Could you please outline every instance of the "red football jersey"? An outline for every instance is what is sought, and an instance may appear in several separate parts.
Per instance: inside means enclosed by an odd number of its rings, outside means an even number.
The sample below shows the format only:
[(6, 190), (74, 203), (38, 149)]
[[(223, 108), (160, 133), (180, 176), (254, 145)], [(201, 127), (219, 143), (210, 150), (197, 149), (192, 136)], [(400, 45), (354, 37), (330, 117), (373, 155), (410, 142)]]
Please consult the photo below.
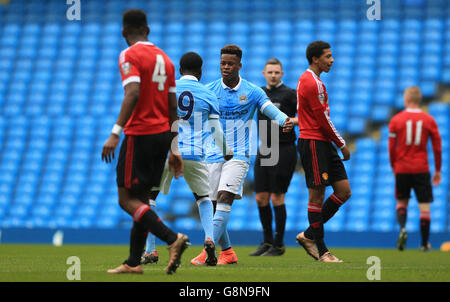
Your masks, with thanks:
[(140, 41), (121, 52), (119, 59), (119, 64), (122, 80), (123, 87), (130, 83), (135, 82), (140, 83), (140, 95), (139, 100), (130, 118), (124, 128), (125, 135), (145, 135), (161, 133), (170, 130), (169, 119), (168, 92), (176, 93), (175, 84), (175, 68), (169, 57), (160, 49), (150, 42), (144, 42)]
[(427, 148), (428, 137), (431, 138), (434, 155), (436, 172), (441, 170), (441, 140), (437, 124), (432, 116), (423, 112), (419, 109), (407, 109), (393, 116), (389, 124), (389, 153), (391, 165), (393, 167), (394, 173), (409, 174), (427, 173), (429, 170)]
[(308, 139), (312, 139), (333, 142), (341, 149), (345, 145), (345, 141), (339, 134), (329, 117), (330, 111), (328, 101), (328, 97), (325, 86), (318, 76), (310, 69), (308, 69), (300, 76), (297, 87), (297, 109), (300, 135), (299, 138)]

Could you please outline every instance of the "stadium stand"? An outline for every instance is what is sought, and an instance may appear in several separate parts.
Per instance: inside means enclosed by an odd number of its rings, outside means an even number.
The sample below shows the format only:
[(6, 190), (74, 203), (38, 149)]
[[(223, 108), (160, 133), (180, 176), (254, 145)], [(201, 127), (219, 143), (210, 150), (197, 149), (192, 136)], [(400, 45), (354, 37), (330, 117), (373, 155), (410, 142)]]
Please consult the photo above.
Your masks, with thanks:
[[(166, 51), (178, 69), (179, 58), (185, 51), (197, 51), (205, 60), (203, 84), (219, 78), (219, 50), (226, 43), (237, 43), (244, 50), (242, 76), (259, 85), (265, 84), (261, 72), (265, 61), (272, 56), (282, 60), (285, 70), (284, 82), (291, 87), (296, 87), (298, 77), (307, 67), (305, 48), (310, 41), (321, 39), (331, 42), (336, 64), (329, 74), (322, 75), (328, 90), (332, 118), (336, 127), (348, 138), (355, 138), (352, 159), (345, 163), (353, 191), (352, 198), (326, 227), (332, 230), (389, 232), (397, 229), (395, 221), (394, 179), (389, 165), (387, 145), (387, 124), (393, 112), (401, 110), (403, 88), (418, 84), (427, 99), (437, 96), (437, 84), (450, 84), (450, 6), (447, 0), (400, 0), (383, 2), (382, 22), (366, 20), (366, 1), (325, 0), (303, 1), (176, 0), (166, 1), (122, 0), (100, 1), (81, 1), (81, 21), (67, 21), (65, 1), (12, 0), (0, 6), (0, 156), (0, 227), (31, 227), (106, 228), (129, 227), (129, 219), (117, 205), (117, 190), (115, 186), (115, 166), (101, 163), (101, 150), (118, 113), (123, 95), (117, 64), (120, 51), (127, 47), (121, 36), (121, 14), (126, 8), (139, 7), (147, 12), (151, 30), (150, 40)], [(427, 109), (438, 121), (443, 143), (443, 183), (434, 191), (435, 201), (432, 205), (432, 232), (450, 231), (449, 141), (450, 123), (450, 103), (432, 102)], [(199, 221), (192, 214), (193, 199), (185, 182), (177, 180), (172, 186), (170, 195), (157, 197), (159, 214), (178, 229), (200, 229)], [(297, 230), (307, 227), (305, 179), (301, 173), (296, 172), (286, 197), (288, 217), (286, 230)], [(251, 187), (242, 201), (236, 201), (229, 225), (231, 230), (253, 230), (261, 228)], [(412, 230), (418, 229), (418, 213), (415, 207), (410, 208), (407, 227)], [(373, 124), (380, 127), (375, 137), (369, 130)], [(251, 168), (247, 180), (251, 186), (253, 173)]]

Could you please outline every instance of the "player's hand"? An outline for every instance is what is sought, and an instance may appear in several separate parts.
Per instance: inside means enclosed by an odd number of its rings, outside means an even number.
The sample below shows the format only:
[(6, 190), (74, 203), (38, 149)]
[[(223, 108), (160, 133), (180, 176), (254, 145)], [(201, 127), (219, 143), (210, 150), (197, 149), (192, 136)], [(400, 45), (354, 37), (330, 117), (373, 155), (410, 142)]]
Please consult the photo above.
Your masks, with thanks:
[(438, 186), (441, 182), (441, 172), (439, 171), (440, 172), (435, 172), (432, 178), (433, 187), (434, 186)]
[(345, 161), (346, 161), (350, 159), (350, 152), (348, 148), (346, 147), (348, 146), (343, 146), (345, 147), (341, 149), (342, 155), (343, 153), (343, 158), (340, 160)]
[(170, 151), (168, 161), (169, 167), (169, 171), (173, 172), (174, 173), (174, 177), (177, 179), (182, 175), (184, 167), (183, 162), (181, 155), (176, 155)]
[(102, 161), (104, 161), (107, 163), (111, 163), (114, 158), (115, 157), (114, 152), (119, 142), (119, 136), (115, 134), (111, 134), (109, 138), (106, 141), (103, 147), (102, 154)]
[(289, 118), (286, 118), (284, 125), (282, 128), (282, 132), (288, 132), (292, 131), (292, 130), (294, 126), (294, 124), (292, 120), (288, 117)]
[(226, 161), (228, 161), (233, 158), (234, 154), (233, 151), (230, 150), (227, 154), (223, 156)]

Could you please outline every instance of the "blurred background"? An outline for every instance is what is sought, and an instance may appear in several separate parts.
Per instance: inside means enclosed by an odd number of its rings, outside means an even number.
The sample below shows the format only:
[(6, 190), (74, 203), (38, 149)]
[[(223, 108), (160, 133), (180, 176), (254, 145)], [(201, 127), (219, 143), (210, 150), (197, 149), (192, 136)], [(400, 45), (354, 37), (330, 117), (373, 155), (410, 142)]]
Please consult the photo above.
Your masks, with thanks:
[[(62, 0), (2, 0), (0, 7), (0, 242), (47, 242), (58, 229), (68, 234), (66, 242), (127, 242), (132, 219), (118, 206), (114, 164), (108, 165), (101, 161), (101, 149), (117, 117), (123, 96), (117, 57), (127, 46), (121, 35), (122, 12), (130, 7), (146, 10), (151, 32), (148, 39), (168, 53), (178, 70), (178, 62), (183, 52), (196, 51), (204, 60), (203, 84), (219, 78), (220, 48), (229, 43), (238, 44), (243, 50), (242, 76), (260, 86), (266, 84), (261, 72), (267, 59), (275, 57), (282, 61), (285, 73), (283, 80), (288, 87), (295, 88), (299, 77), (308, 66), (304, 50), (312, 40), (325, 40), (331, 44), (335, 63), (330, 73), (321, 75), (328, 91), (332, 122), (351, 145), (352, 159), (345, 163), (352, 189), (352, 197), (325, 227), (330, 245), (377, 246), (395, 247), (398, 229), (395, 214), (394, 179), (388, 157), (387, 125), (391, 116), (403, 108), (403, 89), (413, 85), (419, 85), (425, 98), (424, 109), (435, 117), (443, 139), (442, 184), (434, 189), (434, 201), (431, 207), (431, 243), (435, 246), (449, 239), (450, 223), (449, 150), (450, 106), (450, 3), (445, 0), (403, 0), (381, 1), (381, 20), (368, 21), (367, 12), (371, 6), (364, 0), (318, 0), (274, 1), (134, 0), (80, 0), (80, 20), (67, 20), (67, 11), (74, 5)], [(201, 242), (202, 234), (195, 201), (186, 183), (181, 179), (173, 182), (170, 195), (160, 195), (157, 200), (157, 212), (173, 229), (191, 234)], [(229, 225), (235, 243), (257, 244), (263, 239), (253, 189), (253, 167), (247, 175), (244, 199), (234, 202)], [(295, 245), (294, 235), (307, 227), (307, 193), (304, 176), (299, 165), (286, 195), (287, 215), (286, 245)], [(419, 229), (419, 212), (414, 194), (408, 212), (407, 228), (414, 239)], [(430, 169), (434, 171), (434, 156), (429, 152)], [(410, 244), (417, 248), (420, 242), (411, 238)]]

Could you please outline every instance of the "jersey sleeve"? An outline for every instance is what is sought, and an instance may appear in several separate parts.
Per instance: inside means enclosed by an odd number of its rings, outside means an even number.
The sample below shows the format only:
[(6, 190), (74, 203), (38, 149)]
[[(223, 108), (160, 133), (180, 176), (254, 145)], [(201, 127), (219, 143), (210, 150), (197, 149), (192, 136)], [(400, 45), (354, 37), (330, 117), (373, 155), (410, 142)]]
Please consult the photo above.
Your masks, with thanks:
[(441, 171), (442, 153), (442, 149), (441, 138), (436, 121), (432, 118), (430, 120), (430, 134), (432, 145), (434, 157), (435, 165), (435, 171)]
[(171, 62), (170, 58), (167, 57), (169, 69), (168, 67), (168, 89), (169, 93), (176, 93), (176, 88), (175, 71), (175, 67), (173, 63)]
[(328, 114), (324, 109), (322, 104), (320, 100), (323, 92), (319, 91), (320, 90), (319, 86), (314, 83), (314, 85), (310, 84), (305, 86), (307, 89), (307, 93), (303, 95), (306, 97), (309, 104), (316, 120), (320, 126), (323, 133), (340, 148), (342, 148), (345, 146), (345, 142), (336, 129), (330, 118)]
[(396, 158), (395, 156), (396, 154), (397, 137), (396, 128), (396, 123), (394, 118), (390, 121), (389, 125), (388, 134), (388, 138), (389, 142), (388, 143), (388, 148), (390, 163), (392, 168), (394, 169), (394, 166)]
[(141, 75), (139, 69), (139, 67), (134, 61), (130, 55), (127, 51), (128, 50), (124, 50), (120, 55), (119, 60), (119, 67), (121, 75), (122, 85), (124, 87), (128, 84), (134, 82), (140, 83), (141, 81)]
[(257, 105), (261, 112), (264, 110), (265, 106), (266, 106), (272, 103), (267, 95), (264, 91), (264, 90), (259, 87), (255, 87), (255, 88), (253, 91), (254, 96), (257, 103)]
[(210, 109), (208, 118), (217, 118), (217, 120), (220, 116), (218, 100), (216, 96), (211, 92), (210, 94), (209, 92), (209, 98), (208, 102)]

